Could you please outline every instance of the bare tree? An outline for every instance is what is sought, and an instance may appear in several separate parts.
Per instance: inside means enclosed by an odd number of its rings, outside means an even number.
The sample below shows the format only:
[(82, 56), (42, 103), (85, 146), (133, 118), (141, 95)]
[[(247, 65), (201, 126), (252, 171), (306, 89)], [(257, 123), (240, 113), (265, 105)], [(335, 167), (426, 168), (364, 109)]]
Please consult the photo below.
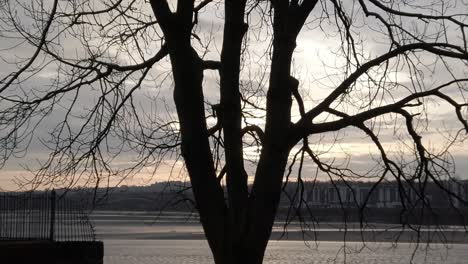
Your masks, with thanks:
[[(41, 139), (48, 148), (48, 159), (42, 162), (32, 183), (36, 185), (75, 185), (82, 181), (99, 186), (114, 178), (121, 179), (138, 173), (180, 152), (186, 167), (204, 231), (216, 263), (261, 263), (271, 233), (283, 186), (297, 166), (297, 182), (302, 183), (303, 168), (308, 160), (331, 181), (365, 179), (367, 175), (333, 159), (323, 158), (323, 151), (317, 148), (324, 136), (354, 127), (377, 148), (376, 167), (372, 170), (375, 186), (388, 179), (398, 181), (403, 208), (410, 208), (407, 185), (425, 206), (431, 206), (423, 196), (428, 182), (434, 183), (457, 201), (464, 202), (462, 197), (443, 183), (453, 175), (449, 151), (451, 146), (464, 139), (468, 131), (467, 112), (468, 51), (466, 33), (468, 25), (467, 4), (463, 1), (393, 1), (364, 0), (350, 1), (325, 0), (217, 1), (119, 0), (23, 1), (17, 0), (0, 2), (3, 69), (0, 78), (0, 131), (3, 163), (12, 156), (23, 155), (37, 139), (40, 128), (52, 120), (56, 122)], [(329, 81), (307, 80), (294, 69), (296, 43), (301, 36), (307, 33), (340, 41), (339, 49), (334, 51), (336, 62), (324, 62), (323, 70)], [(443, 131), (447, 139), (446, 147), (434, 152), (424, 140), (434, 102), (448, 105), (459, 122), (457, 127)], [(381, 139), (380, 130), (392, 128), (407, 148), (399, 156)], [(248, 166), (256, 165), (251, 189), (244, 148), (255, 145), (261, 153)], [(218, 78), (219, 100), (206, 100), (207, 78)], [(176, 116), (172, 114), (171, 103), (156, 99), (156, 95), (169, 86), (173, 92)], [(114, 162), (132, 155), (137, 157), (129, 166), (113, 166)], [(153, 87), (148, 102), (142, 103), (143, 87)], [(298, 188), (299, 207), (306, 206), (302, 201), (304, 191)], [(222, 22), (222, 35), (215, 25)], [(226, 182), (227, 194), (223, 192), (222, 182)], [(222, 47), (216, 45), (218, 38), (222, 38)], [(377, 46), (370, 50), (369, 40)], [(253, 118), (265, 121), (252, 123)], [(264, 44), (252, 47), (252, 42)]]

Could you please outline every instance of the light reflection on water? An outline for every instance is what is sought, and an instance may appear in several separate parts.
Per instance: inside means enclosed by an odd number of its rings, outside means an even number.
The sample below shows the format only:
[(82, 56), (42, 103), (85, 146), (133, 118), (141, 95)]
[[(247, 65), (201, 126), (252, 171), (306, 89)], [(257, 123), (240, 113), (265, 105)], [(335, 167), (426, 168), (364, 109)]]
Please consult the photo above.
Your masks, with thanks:
[[(386, 264), (409, 263), (412, 259), (414, 264), (423, 263), (438, 264), (442, 263), (451, 264), (466, 264), (468, 257), (468, 245), (464, 244), (451, 245), (447, 247), (441, 244), (431, 245), (428, 249), (425, 245), (415, 251), (415, 247), (405, 243), (400, 244), (395, 247), (388, 243), (373, 244), (364, 249), (360, 242), (347, 242), (345, 250), (342, 242), (322, 242), (306, 246), (302, 241), (271, 241), (266, 252), (265, 263), (270, 264), (299, 264), (303, 263), (316, 264), (333, 263)], [(207, 264), (213, 262), (206, 242), (202, 240), (105, 240), (105, 264), (133, 264), (142, 263), (149, 264), (158, 263), (177, 264), (181, 263), (194, 264)]]

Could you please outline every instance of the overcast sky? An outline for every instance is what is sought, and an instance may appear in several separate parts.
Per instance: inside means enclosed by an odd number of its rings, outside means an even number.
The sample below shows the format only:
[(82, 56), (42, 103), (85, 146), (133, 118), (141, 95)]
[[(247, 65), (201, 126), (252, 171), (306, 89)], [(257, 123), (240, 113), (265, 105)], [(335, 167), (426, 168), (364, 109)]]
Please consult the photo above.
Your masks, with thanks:
[[(300, 82), (300, 90), (305, 99), (306, 108), (310, 109), (328, 94), (347, 75), (342, 71), (345, 60), (337, 55), (342, 44), (337, 27), (332, 21), (325, 20), (319, 25), (316, 19), (324, 15), (323, 9), (331, 7), (317, 6), (310, 18), (307, 26), (299, 36), (293, 64), (293, 74)], [(350, 168), (362, 173), (373, 168), (373, 158), (378, 156), (378, 151), (374, 144), (361, 132), (351, 127), (338, 132), (310, 138), (311, 147), (318, 153), (323, 152), (321, 158), (330, 160), (335, 159), (335, 164), (349, 164)], [(11, 189), (16, 187), (14, 177), (31, 177), (31, 173), (23, 167), (35, 168), (40, 162), (45, 160), (49, 152), (44, 146), (40, 139), (45, 139), (63, 116), (67, 105), (71, 100), (71, 96), (63, 98), (63, 106), (56, 107), (53, 114), (47, 117), (36, 129), (27, 153), (18, 153), (17, 158), (12, 158), (0, 172), (0, 188)], [(174, 109), (171, 100), (172, 89), (171, 84), (165, 77), (170, 68), (167, 60), (156, 65), (135, 96), (139, 114), (150, 119), (161, 113), (161, 108), (174, 115)], [(424, 102), (426, 115), (419, 116), (421, 122), (417, 129), (423, 136), (423, 142), (436, 152), (444, 146), (448, 134), (452, 135), (462, 127), (450, 105), (436, 100)], [(260, 27), (261, 19), (253, 12), (250, 18), (252, 25), (248, 34), (249, 44), (246, 48), (247, 54), (241, 81), (266, 89), (268, 78), (262, 80), (260, 74), (268, 63), (267, 53), (271, 40), (267, 26)], [(362, 48), (362, 56), (372, 58), (388, 50), (388, 37), (381, 33), (382, 26), (377, 23), (375, 19), (361, 17), (357, 8), (354, 23), (355, 42)], [(197, 31), (202, 43), (209, 43), (210, 47), (205, 58), (218, 59), (222, 41), (222, 9), (214, 7), (206, 7), (200, 15)], [(34, 51), (27, 43), (21, 43), (21, 40), (5, 38), (8, 34), (4, 33), (0, 37), (0, 55), (3, 59), (0, 63), (0, 79), (15, 70), (9, 62), (20, 61), (31, 56)], [(409, 140), (401, 140), (407, 136), (402, 128), (402, 120), (392, 120), (390, 116), (378, 120), (379, 136), (386, 149), (393, 155), (402, 155), (400, 151), (406, 148)], [(133, 178), (126, 180), (121, 184), (140, 185), (171, 179), (179, 180), (185, 177), (176, 173), (170, 176), (175, 163), (175, 171), (181, 169), (183, 163), (173, 157), (167, 157), (155, 174), (152, 167), (145, 168)], [(427, 89), (432, 88), (451, 78), (449, 74), (433, 56), (423, 53), (418, 54), (425, 77), (423, 81)], [(392, 69), (386, 77), (387, 81), (401, 83), (400, 89), (375, 94), (384, 97), (381, 102), (390, 102), (409, 94), (402, 86), (412, 86), (411, 73), (408, 67), (389, 64)], [(22, 89), (29, 92), (33, 89), (39, 92), (48, 89), (53, 79), (57, 77), (57, 67), (53, 63), (47, 65), (43, 71), (22, 83)], [(457, 176), (468, 179), (468, 159), (467, 144), (462, 144), (465, 137), (464, 133), (452, 147), (452, 153)], [(56, 47), (63, 47), (62, 54), (67, 57), (79, 57), (84, 47), (74, 38), (64, 34), (57, 40)], [(205, 98), (207, 103), (216, 104), (219, 99), (218, 83), (219, 79), (215, 72), (207, 71), (205, 77)], [(369, 89), (366, 85), (367, 80), (363, 80), (349, 96), (354, 105), (336, 106), (351, 113), (359, 111), (358, 105), (363, 103)], [(79, 96), (79, 103), (72, 111), (74, 115), (81, 115), (96, 102), (100, 91), (91, 89), (83, 90)], [(122, 51), (114, 45), (109, 52), (113, 53), (119, 61), (125, 64), (131, 64), (138, 60), (139, 54), (132, 54), (131, 47)], [(129, 152), (116, 159), (112, 165), (125, 167), (137, 161), (138, 157)], [(140, 47), (146, 52), (139, 57), (148, 58), (152, 56), (160, 43), (142, 42)], [(447, 12), (468, 13), (468, 6), (460, 0)], [(452, 87), (447, 89), (452, 97), (461, 102), (467, 94)], [(458, 76), (468, 75), (466, 65), (454, 63), (453, 72)], [(94, 30), (86, 39), (98, 48), (101, 41)], [(246, 148), (245, 153), (248, 158), (255, 160), (258, 156), (258, 148)], [(459, 44), (456, 27), (448, 25), (448, 36)], [(304, 174), (314, 178), (316, 167), (311, 163), (306, 165)], [(263, 126), (264, 118), (249, 118), (248, 122)], [(294, 106), (292, 120), (300, 118), (297, 108)], [(248, 163), (249, 175), (253, 175), (254, 167)], [(412, 21), (405, 25), (417, 28), (418, 24)], [(11, 89), (6, 95), (21, 94)], [(258, 103), (264, 104), (264, 98), (257, 96)], [(80, 120), (70, 126), (80, 128)], [(379, 77), (380, 72), (376, 69), (372, 77)], [(30, 19), (23, 17), (25, 24), (32, 23)], [(209, 126), (214, 123), (214, 119), (208, 119)], [(20, 9), (18, 16), (24, 15)], [(132, 81), (128, 81), (128, 86), (132, 85)], [(463, 112), (467, 116), (466, 107)], [(167, 102), (167, 107), (161, 104)]]

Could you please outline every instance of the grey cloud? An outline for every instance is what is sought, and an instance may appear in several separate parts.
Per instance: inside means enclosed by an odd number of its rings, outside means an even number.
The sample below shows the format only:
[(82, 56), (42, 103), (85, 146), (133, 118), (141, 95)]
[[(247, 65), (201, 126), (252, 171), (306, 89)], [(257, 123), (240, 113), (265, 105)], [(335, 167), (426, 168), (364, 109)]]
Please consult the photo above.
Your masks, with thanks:
[[(170, 81), (161, 86), (157, 78), (156, 81), (145, 82), (139, 91), (135, 93), (135, 102), (138, 108), (138, 113), (142, 115), (147, 114), (158, 115), (157, 109), (168, 110), (170, 115), (175, 116), (175, 110), (172, 100), (172, 87)], [(27, 163), (35, 157), (45, 157), (47, 152), (43, 145), (36, 139), (41, 138), (47, 138), (49, 131), (63, 118), (64, 110), (57, 107), (55, 112), (42, 121), (41, 125), (35, 131), (35, 140), (32, 141), (29, 149), (30, 159), (13, 159), (8, 168), (13, 169), (20, 169), (19, 162)], [(328, 38), (323, 32), (318, 35), (318, 30), (304, 30), (301, 34), (298, 44), (298, 51), (295, 56), (298, 67), (305, 66), (302, 70), (306, 71), (308, 66), (314, 67), (318, 60), (310, 61), (304, 59), (300, 51), (306, 49), (315, 50), (314, 46), (306, 46), (309, 42), (320, 40), (316, 43), (326, 46), (335, 47), (341, 44), (337, 38)], [(200, 35), (209, 34), (213, 30), (213, 38), (219, 50), (222, 42), (222, 13), (213, 9), (208, 9), (200, 15), (199, 25)], [(368, 41), (366, 45), (372, 55), (380, 54), (386, 51), (386, 46), (374, 42), (381, 37), (380, 33), (371, 30), (371, 26), (360, 29), (364, 40)], [(219, 99), (218, 77), (216, 73), (212, 72), (205, 76), (205, 84), (204, 89), (206, 102), (217, 103)], [(88, 88), (82, 92), (74, 114), (79, 115), (84, 113), (83, 109), (88, 108), (94, 103), (99, 92)], [(350, 128), (340, 132), (341, 141), (348, 144), (368, 142), (373, 144), (363, 133), (356, 129)], [(369, 155), (360, 153), (353, 153), (351, 166), (361, 172), (368, 170), (371, 163)], [(434, 124), (444, 121), (447, 127), (459, 127), (458, 121), (449, 113), (440, 113), (430, 118)], [(269, 41), (252, 39), (253, 43), (248, 49), (252, 52), (251, 59), (255, 59), (265, 52)], [(50, 82), (50, 78), (38, 76), (23, 84), (27, 88), (45, 89)], [(393, 143), (397, 138), (391, 126), (380, 130), (379, 137), (383, 143)], [(74, 56), (74, 51), (80, 51), (80, 44), (72, 39), (64, 39), (61, 44), (68, 47), (64, 51), (67, 55)], [(458, 173), (468, 172), (467, 155), (455, 155)], [(12, 53), (19, 57), (28, 57), (31, 53), (31, 49), (26, 46), (21, 46), (6, 55), (13, 59)], [(436, 73), (425, 80), (429, 84), (434, 80), (441, 81), (447, 79), (446, 73)], [(322, 98), (325, 93), (315, 94), (314, 84), (304, 83), (305, 88), (314, 95), (314, 99)], [(334, 139), (332, 133), (319, 141), (318, 144), (331, 144)], [(213, 49), (208, 54), (207, 59), (219, 59), (218, 49)], [(77, 119), (70, 119), (70, 126), (76, 131), (82, 122)], [(408, 94), (403, 89), (392, 91), (392, 95), (397, 98)], [(0, 76), (9, 73), (12, 68), (1, 63), (2, 72)], [(306, 170), (310, 176), (315, 172), (316, 167), (312, 165), (306, 165)], [(312, 74), (327, 74), (322, 67), (311, 70)], [(159, 76), (165, 70), (156, 68), (151, 71), (154, 76)], [(65, 105), (70, 102), (70, 96), (65, 96), (62, 100)], [(463, 67), (457, 67), (459, 75), (466, 74)], [(0, 44), (0, 48), (10, 43), (2, 40)], [(326, 30), (334, 28), (336, 26), (324, 25)], [(257, 60), (248, 67), (258, 67)], [(430, 55), (422, 55), (424, 60), (429, 60)], [(162, 66), (168, 67), (169, 62), (165, 61)], [(163, 100), (168, 103), (168, 108), (162, 104)], [(300, 40), (304, 40), (306, 44), (301, 46)], [(403, 84), (411, 86), (411, 82), (403, 82)], [(52, 69), (46, 73), (55, 74)], [(408, 74), (407, 70), (400, 73)], [(315, 54), (318, 59), (321, 54)], [(125, 158), (132, 159), (131, 155)], [(0, 181), (6, 181), (1, 177)]]

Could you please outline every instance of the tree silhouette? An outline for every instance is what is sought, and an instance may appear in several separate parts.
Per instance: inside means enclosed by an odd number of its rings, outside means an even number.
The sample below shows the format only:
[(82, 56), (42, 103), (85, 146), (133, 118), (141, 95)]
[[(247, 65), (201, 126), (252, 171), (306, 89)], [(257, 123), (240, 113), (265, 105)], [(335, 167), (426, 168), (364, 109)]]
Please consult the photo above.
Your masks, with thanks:
[[(356, 1), (319, 0), (223, 1), (114, 0), (26, 1), (17, 0), (0, 2), (3, 69), (0, 84), (0, 143), (2, 147), (2, 164), (13, 156), (21, 156), (34, 144), (39, 128), (56, 121), (42, 141), (48, 148), (48, 158), (35, 173), (32, 185), (74, 185), (84, 181), (99, 186), (112, 178), (122, 179), (158, 164), (178, 150), (184, 160), (204, 231), (216, 263), (261, 263), (271, 232), (283, 188), (292, 173), (293, 166), (298, 167), (297, 180), (301, 184), (306, 159), (331, 180), (365, 179), (368, 175), (332, 158), (324, 158), (324, 152), (316, 148), (323, 136), (354, 127), (377, 149), (373, 171), (375, 186), (389, 179), (398, 181), (403, 210), (410, 210), (409, 189), (416, 193), (424, 207), (431, 207), (424, 195), (427, 184), (432, 182), (456, 200), (465, 203), (463, 197), (444, 183), (453, 176), (450, 147), (464, 139), (467, 131), (467, 80), (468, 53), (466, 33), (468, 25), (467, 4), (463, 1), (398, 1), (360, 0)], [(340, 41), (339, 49), (333, 51), (336, 62), (323, 62), (322, 68), (328, 78), (309, 81), (294, 68), (298, 38), (308, 32), (318, 42), (332, 39)], [(436, 151), (424, 140), (434, 102), (448, 106), (459, 122), (455, 128), (438, 131), (446, 136), (446, 145)], [(404, 147), (398, 154), (382, 140), (379, 132), (384, 129), (393, 129), (395, 138), (400, 139)], [(250, 188), (245, 150), (253, 146), (261, 152), (252, 160), (255, 167)], [(172, 87), (176, 118), (170, 102), (162, 103), (153, 97), (165, 87)], [(208, 77), (220, 78), (215, 89), (220, 99), (207, 99)], [(126, 155), (133, 155), (134, 162), (127, 166), (114, 166), (113, 162)], [(142, 87), (154, 87), (147, 104), (141, 103)], [(306, 206), (302, 201), (303, 190), (298, 189), (299, 207)], [(215, 23), (222, 23), (223, 32), (218, 32)], [(317, 65), (318, 61), (308, 61), (306, 65)], [(347, 140), (337, 137), (334, 143)], [(222, 183), (228, 188), (224, 194)]]

